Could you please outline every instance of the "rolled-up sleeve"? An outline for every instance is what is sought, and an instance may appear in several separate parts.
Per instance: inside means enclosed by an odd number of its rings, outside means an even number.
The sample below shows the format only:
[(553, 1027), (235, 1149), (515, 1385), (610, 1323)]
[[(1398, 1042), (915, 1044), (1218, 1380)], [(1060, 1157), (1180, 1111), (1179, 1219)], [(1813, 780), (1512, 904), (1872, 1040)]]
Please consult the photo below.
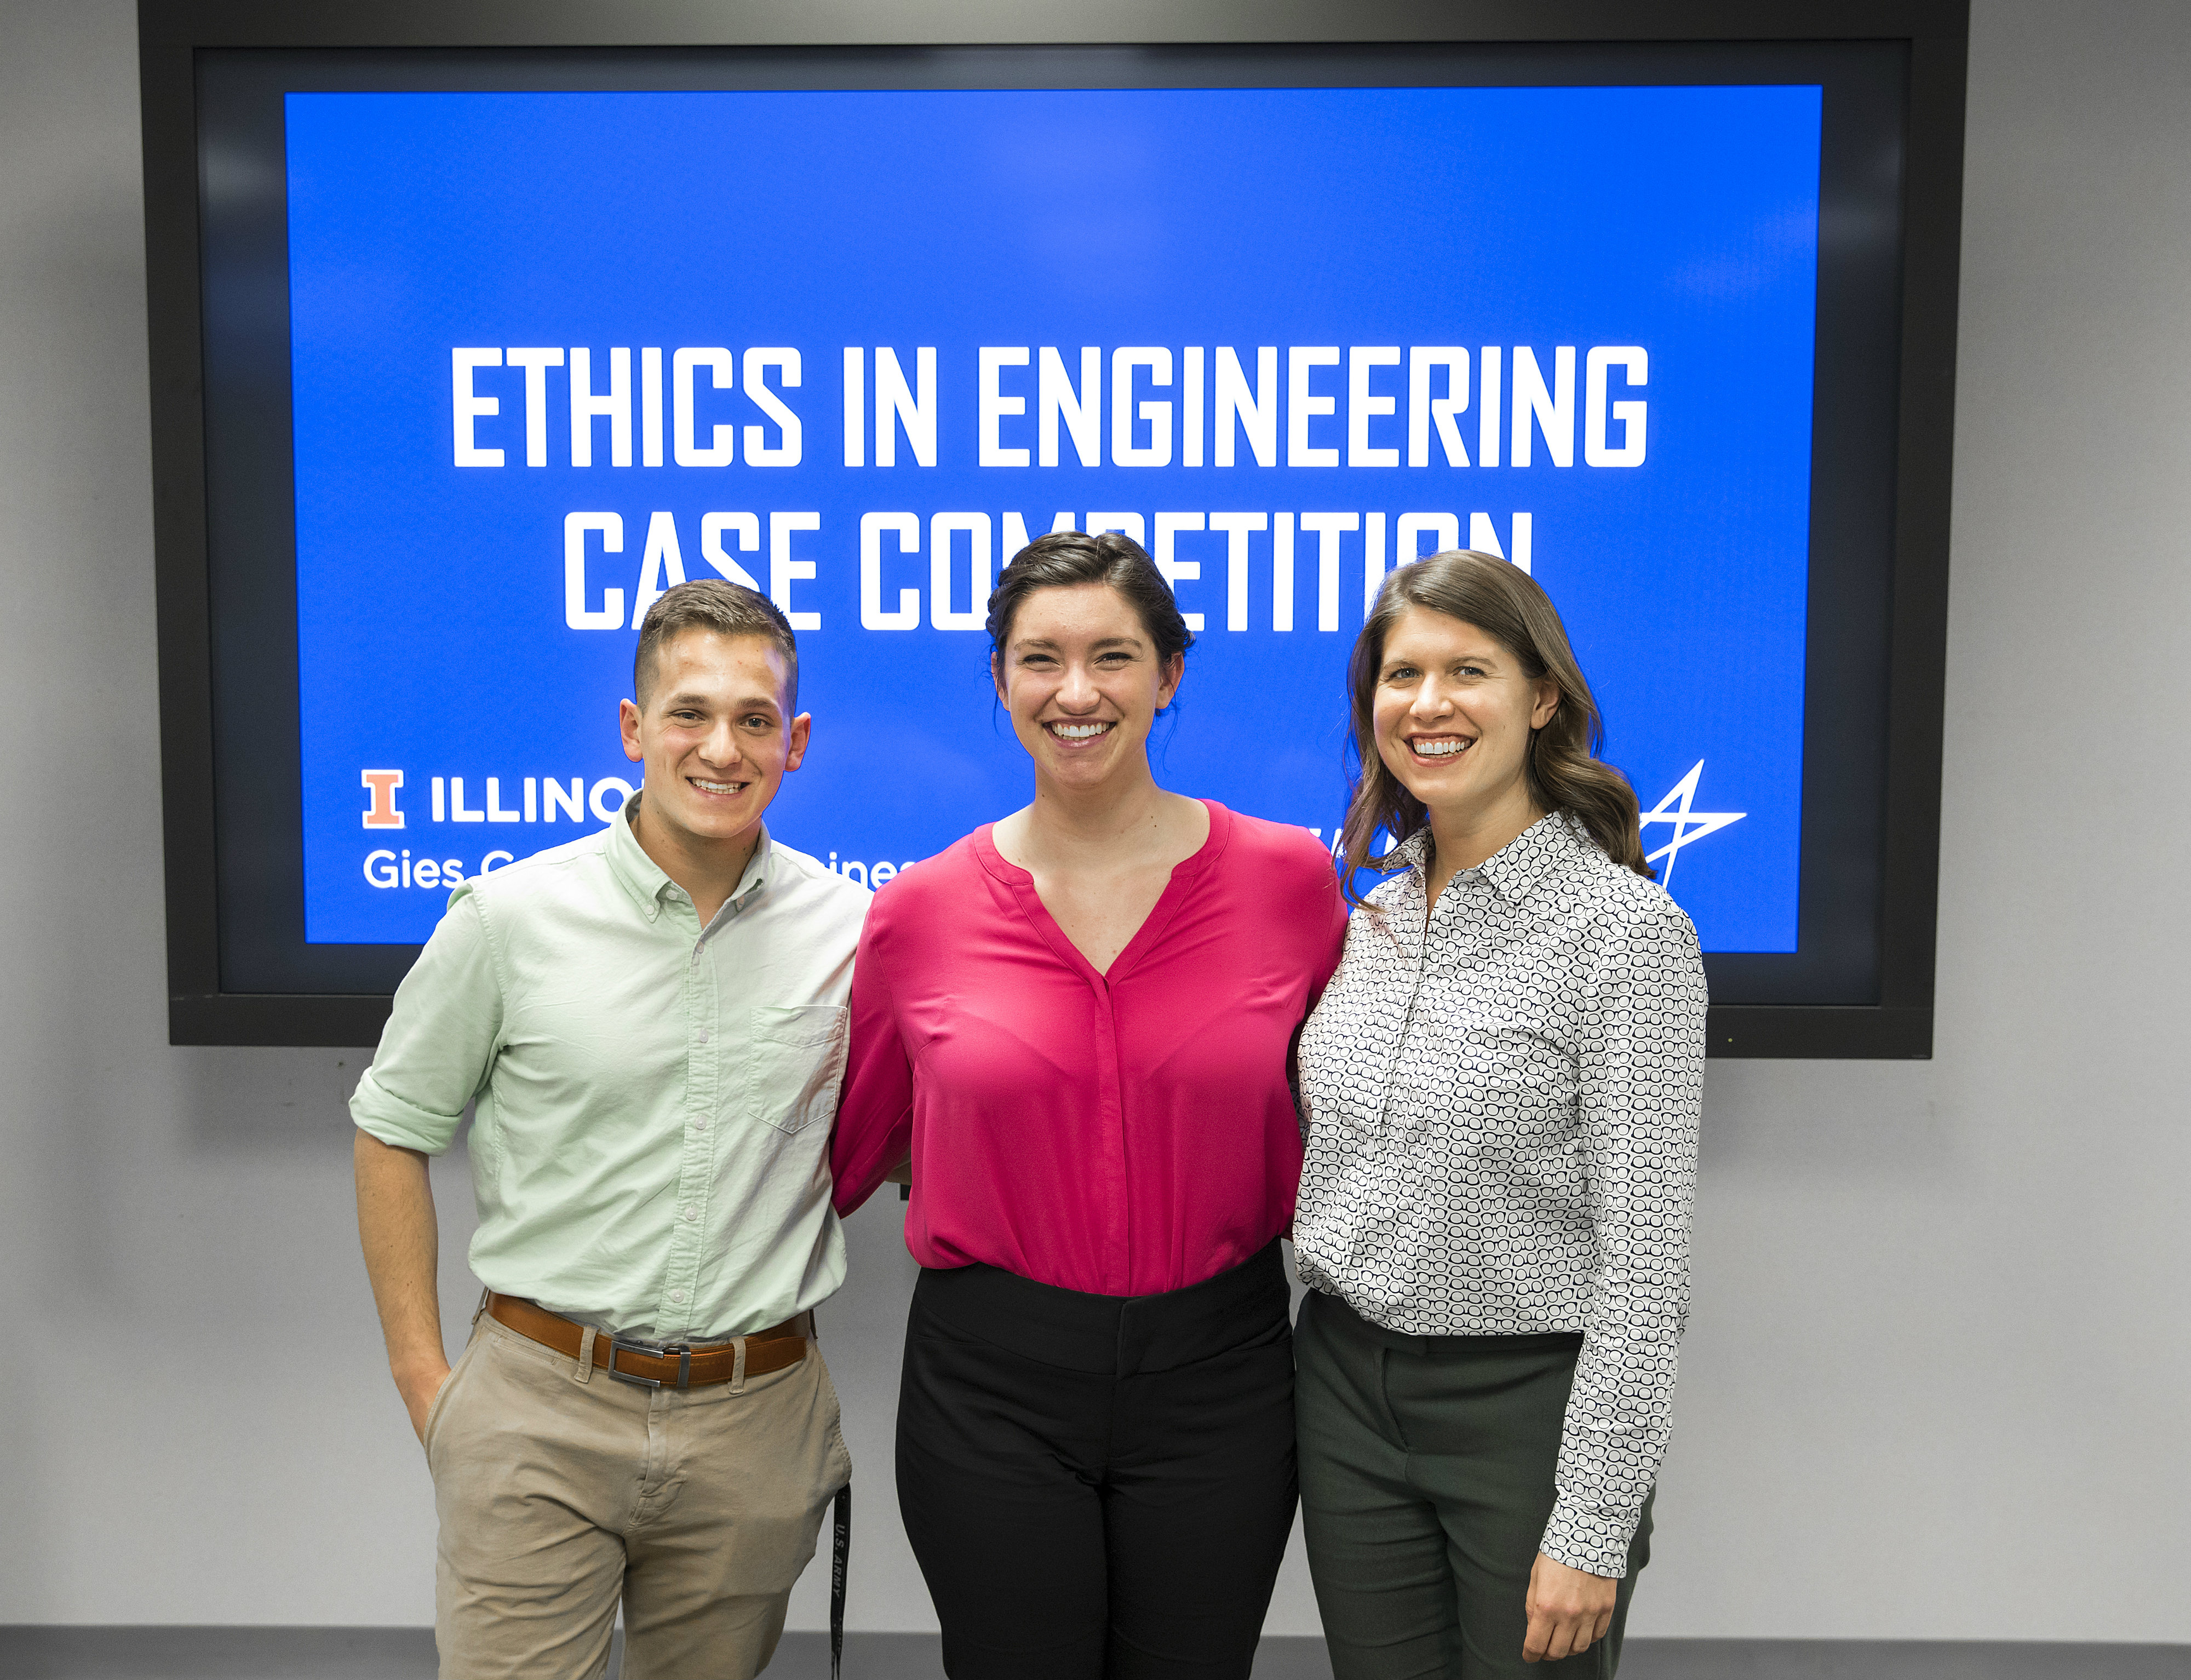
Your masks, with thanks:
[(349, 1105), (355, 1125), (385, 1144), (433, 1154), (443, 1153), (453, 1141), (465, 1108), (486, 1085), (504, 1026), (504, 995), (480, 906), (469, 888), (459, 888), (419, 957), (400, 985), (373, 1062), (360, 1080)]
[(1580, 1041), (1580, 1094), (1587, 1211), (1596, 1230), (1598, 1259), (1557, 1462), (1556, 1501), (1541, 1547), (1554, 1560), (1603, 1577), (1625, 1575), (1627, 1551), (1668, 1445), (1671, 1400), (1689, 1295), (1689, 1230), (1694, 1194), (1706, 1007), (1705, 982), (1696, 936), (1688, 918), (1669, 899), (1645, 916), (1604, 929), (1597, 977)]

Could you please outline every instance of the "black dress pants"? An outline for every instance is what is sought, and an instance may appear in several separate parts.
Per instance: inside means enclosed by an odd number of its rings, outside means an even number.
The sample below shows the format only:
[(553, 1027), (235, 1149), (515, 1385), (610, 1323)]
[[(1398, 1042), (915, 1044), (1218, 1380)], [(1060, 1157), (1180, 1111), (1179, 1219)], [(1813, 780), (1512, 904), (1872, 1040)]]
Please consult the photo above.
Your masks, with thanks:
[(902, 1516), (942, 1623), (944, 1666), (952, 1680), (1234, 1680), (1249, 1675), (1296, 1501), (1289, 1291), (1276, 1244), (1242, 1265), (1188, 1289), (1135, 1298), (1087, 1295), (1039, 1284), (986, 1265), (921, 1273), (908, 1332), (898, 1420), (896, 1473)]

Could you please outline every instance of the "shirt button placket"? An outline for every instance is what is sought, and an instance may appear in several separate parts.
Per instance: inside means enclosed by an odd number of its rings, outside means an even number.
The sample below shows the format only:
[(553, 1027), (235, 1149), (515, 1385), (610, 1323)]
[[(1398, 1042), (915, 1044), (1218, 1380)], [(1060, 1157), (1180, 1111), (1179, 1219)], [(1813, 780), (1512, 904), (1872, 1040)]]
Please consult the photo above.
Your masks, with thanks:
[(704, 934), (694, 945), (693, 960), (686, 974), (685, 1017), (688, 1030), (686, 1127), (671, 1238), (670, 1301), (680, 1308), (697, 1299), (701, 1228), (713, 1176), (714, 1132), (709, 1121), (717, 1108), (720, 1051), (713, 1043), (718, 1011), (714, 965), (703, 962), (706, 944)]
[(1126, 1131), (1118, 1029), (1113, 996), (1107, 979), (1098, 977), (1093, 998), (1098, 1017), (1097, 1048), (1100, 1108), (1107, 1129), (1111, 1172), (1110, 1222), (1110, 1252), (1118, 1257), (1118, 1269), (1112, 1279), (1110, 1293), (1130, 1294), (1132, 1254), (1130, 1151)]
[(1390, 1123), (1396, 1072), (1408, 1055), (1432, 935), (1429, 924), (1436, 919), (1436, 906), (1431, 906), (1420, 925), (1414, 920), (1412, 908), (1403, 904), (1402, 914), (1408, 918), (1406, 925), (1417, 941), (1413, 954), (1402, 954), (1408, 980), (1397, 1030), (1393, 1034), (1381, 1084), (1374, 1130), (1387, 1144), (1392, 1142)]

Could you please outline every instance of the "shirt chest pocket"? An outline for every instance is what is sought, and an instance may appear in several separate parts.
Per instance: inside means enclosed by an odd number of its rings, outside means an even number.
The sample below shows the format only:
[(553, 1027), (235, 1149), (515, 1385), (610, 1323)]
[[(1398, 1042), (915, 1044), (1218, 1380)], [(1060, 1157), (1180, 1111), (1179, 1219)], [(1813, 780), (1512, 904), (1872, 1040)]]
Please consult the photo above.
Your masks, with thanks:
[(779, 1131), (796, 1135), (818, 1121), (826, 1125), (834, 1115), (846, 1065), (849, 1011), (841, 1005), (758, 1006), (751, 1010), (746, 1054), (745, 1100), (748, 1112)]
[(1577, 1088), (1572, 1058), (1559, 1046), (1526, 1029), (1478, 1028), (1458, 1033), (1450, 1090), (1456, 1106), (1489, 1136), (1519, 1139), (1570, 1130)]
[(1528, 1155), (1563, 1147), (1573, 1140), (1579, 1083), (1574, 1055), (1553, 1022), (1539, 1011), (1471, 999), (1447, 999), (1428, 1022), (1418, 1018), (1416, 1054), (1406, 1060), (1400, 1083), (1413, 1087), (1418, 1102), (1445, 1112), (1465, 1148), (1496, 1155)]

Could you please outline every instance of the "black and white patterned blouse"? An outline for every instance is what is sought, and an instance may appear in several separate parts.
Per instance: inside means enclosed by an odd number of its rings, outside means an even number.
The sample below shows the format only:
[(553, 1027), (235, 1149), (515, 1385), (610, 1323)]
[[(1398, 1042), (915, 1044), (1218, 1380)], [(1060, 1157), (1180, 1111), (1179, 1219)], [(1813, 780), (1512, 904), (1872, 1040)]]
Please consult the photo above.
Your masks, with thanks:
[(1664, 1454), (1688, 1290), (1688, 1247), (1704, 1042), (1707, 988), (1692, 923), (1659, 886), (1611, 862), (1571, 819), (1555, 812), (1446, 886), (1425, 929), (1426, 830), (1400, 848), (1412, 867), (1377, 887), (1351, 921), (1340, 965), (1305, 1028), (1298, 1051), (1306, 1150), (1294, 1235), (1302, 1279), (1386, 1330), (1428, 1335), (1583, 1332), (1556, 1472), (1557, 1498), (1541, 1550), (1569, 1567), (1617, 1577)]

